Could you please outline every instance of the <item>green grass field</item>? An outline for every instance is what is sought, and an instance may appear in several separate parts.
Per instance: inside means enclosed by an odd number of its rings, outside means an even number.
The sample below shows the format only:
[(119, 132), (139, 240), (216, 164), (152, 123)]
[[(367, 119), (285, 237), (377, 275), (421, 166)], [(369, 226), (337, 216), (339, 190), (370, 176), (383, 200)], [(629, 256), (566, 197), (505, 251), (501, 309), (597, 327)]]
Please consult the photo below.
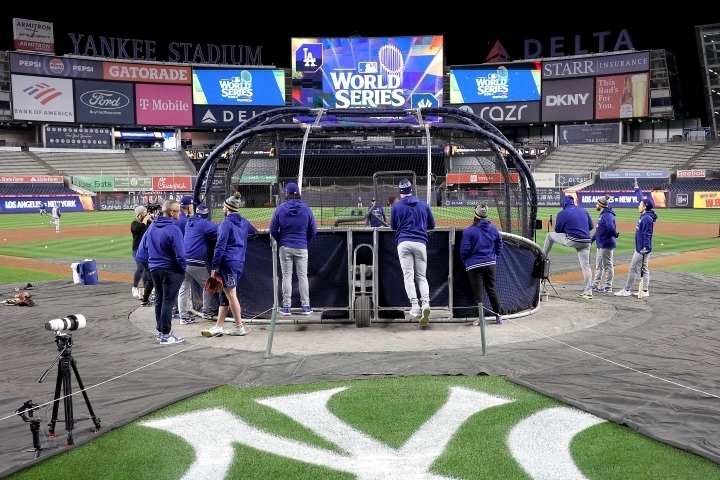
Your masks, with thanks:
[[(81, 478), (128, 479), (132, 478), (175, 479), (182, 477), (197, 458), (198, 451), (182, 437), (143, 423), (220, 407), (237, 419), (256, 429), (256, 434), (244, 434), (233, 426), (220, 422), (194, 425), (200, 436), (209, 435), (204, 441), (216, 465), (227, 461), (229, 467), (225, 478), (262, 479), (351, 479), (357, 477), (346, 470), (351, 461), (372, 474), (383, 468), (391, 469), (385, 478), (413, 478), (411, 469), (418, 459), (427, 459), (427, 472), (452, 478), (525, 479), (532, 478), (512, 451), (529, 448), (511, 434), (513, 429), (530, 416), (553, 410), (563, 415), (577, 411), (557, 401), (511, 383), (501, 377), (421, 376), (255, 388), (221, 387), (170, 406), (9, 477), (13, 480), (60, 478)], [(651, 440), (626, 427), (596, 419), (593, 426), (578, 429), (567, 450), (561, 445), (548, 445), (549, 462), (556, 467), (563, 462), (562, 451), (569, 452), (569, 461), (589, 479), (675, 480), (720, 478), (720, 466), (700, 457)], [(473, 394), (490, 395), (501, 403), (486, 409), (480, 407), (455, 429), (438, 420), (431, 428), (424, 424), (432, 417), (465, 418), (448, 401), (452, 387), (460, 387)], [(346, 386), (330, 397), (326, 407), (341, 423), (331, 424), (316, 414), (314, 424), (305, 426), (292, 418), (303, 407), (314, 402), (312, 393)], [(411, 439), (426, 438), (433, 448), (407, 451), (397, 461), (367, 449), (385, 449), (390, 457)], [(277, 404), (287, 403), (297, 394), (309, 394), (286, 415), (272, 405), (273, 397), (283, 397)], [(523, 436), (519, 440), (544, 442), (542, 429), (533, 435)], [(291, 457), (298, 444), (306, 450), (301, 462)], [(443, 435), (449, 435), (449, 443), (436, 452), (434, 448)], [(224, 460), (222, 446), (233, 441), (230, 457)], [(336, 442), (331, 439), (337, 429), (353, 428), (345, 431)], [(337, 456), (347, 459), (323, 464), (323, 458)], [(193, 425), (192, 421), (175, 420), (173, 424)], [(272, 435), (259, 444), (261, 432)], [(90, 423), (86, 418), (77, 426), (82, 429)], [(61, 432), (56, 444), (63, 445), (64, 439)], [(392, 468), (403, 470), (392, 475)], [(227, 432), (220, 436), (211, 432)]]
[[(62, 227), (73, 226), (96, 227), (99, 233), (104, 226), (127, 226), (128, 235), (102, 236), (90, 236), (83, 238), (61, 238), (45, 241), (33, 241), (32, 233), (28, 234), (26, 243), (9, 245), (0, 243), (0, 254), (28, 258), (126, 258), (130, 255), (131, 241), (129, 226), (134, 217), (132, 211), (113, 211), (109, 212), (69, 212), (62, 215)], [(693, 238), (655, 233), (654, 239), (654, 254), (687, 252), (720, 246), (720, 238)], [(658, 211), (659, 222), (714, 225), (718, 223), (720, 212), (715, 210), (666, 209)], [(33, 214), (0, 215), (0, 229), (23, 229), (50, 228), (47, 224), (48, 218)], [(672, 267), (672, 271), (718, 274), (719, 270), (714, 262), (704, 262), (685, 267)], [(539, 219), (543, 220), (545, 228), (537, 231), (537, 244), (543, 245), (547, 232), (547, 221), (552, 214), (554, 219), (559, 209), (551, 208), (541, 208), (538, 214)], [(631, 253), (634, 249), (634, 231), (621, 231), (616, 253)], [(267, 208), (241, 209), (242, 214), (252, 221), (268, 221), (274, 209)], [(616, 210), (618, 222), (635, 222), (639, 216), (635, 209), (625, 208)], [(437, 217), (452, 217), (463, 211), (472, 212), (471, 208), (445, 207), (435, 207)], [(575, 255), (571, 249), (556, 248), (552, 253), (560, 255)], [(43, 276), (26, 276), (24, 271), (22, 277), (32, 282), (51, 278)], [(588, 209), (593, 219), (599, 214), (593, 209)], [(334, 209), (322, 209), (322, 214), (328, 214)]]

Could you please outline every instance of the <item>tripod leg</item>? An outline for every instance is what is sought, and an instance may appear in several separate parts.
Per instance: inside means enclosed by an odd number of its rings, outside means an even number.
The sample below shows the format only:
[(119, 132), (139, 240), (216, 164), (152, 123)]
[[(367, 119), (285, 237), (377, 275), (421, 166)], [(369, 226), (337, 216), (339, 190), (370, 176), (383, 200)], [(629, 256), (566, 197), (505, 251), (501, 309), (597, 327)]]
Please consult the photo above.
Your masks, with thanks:
[(72, 402), (72, 393), (70, 369), (70, 361), (67, 357), (60, 360), (60, 369), (62, 373), (65, 419), (66, 429), (68, 433), (67, 443), (68, 447), (74, 445), (72, 434), (72, 431), (74, 427), (74, 422)]
[(78, 371), (76, 363), (74, 359), (71, 359), (70, 363), (74, 372), (76, 378), (87, 407), (90, 414), (93, 422), (95, 426), (95, 433), (97, 433), (101, 427), (100, 420), (95, 415), (88, 396), (86, 392)]
[(49, 438), (56, 438), (55, 430), (55, 426), (57, 421), (58, 415), (59, 402), (61, 385), (62, 385), (62, 372), (60, 366), (58, 366), (58, 370), (56, 384), (53, 406), (51, 418), (49, 425)]

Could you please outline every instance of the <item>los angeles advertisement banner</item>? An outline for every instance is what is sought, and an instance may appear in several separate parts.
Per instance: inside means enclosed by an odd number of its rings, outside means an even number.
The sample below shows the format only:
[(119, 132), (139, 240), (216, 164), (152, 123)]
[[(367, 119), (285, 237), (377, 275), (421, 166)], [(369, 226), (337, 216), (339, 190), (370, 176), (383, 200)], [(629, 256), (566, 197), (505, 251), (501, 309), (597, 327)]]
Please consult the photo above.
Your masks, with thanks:
[[(565, 194), (575, 197), (577, 206), (586, 207), (594, 207), (598, 199), (606, 195), (610, 196), (608, 202), (611, 207), (616, 208), (624, 208), (622, 207), (636, 208), (639, 202), (634, 192), (620, 191), (581, 191), (579, 192), (568, 192)], [(667, 205), (667, 192), (663, 191), (653, 191), (649, 192), (643, 192), (645, 196), (650, 193), (656, 208), (665, 208)]]
[(93, 197), (89, 195), (70, 195), (61, 197), (55, 196), (32, 196), (2, 197), (0, 200), (0, 213), (34, 213), (38, 212), (41, 204), (45, 203), (49, 210), (57, 205), (61, 208), (61, 211), (90, 211), (94, 210)]

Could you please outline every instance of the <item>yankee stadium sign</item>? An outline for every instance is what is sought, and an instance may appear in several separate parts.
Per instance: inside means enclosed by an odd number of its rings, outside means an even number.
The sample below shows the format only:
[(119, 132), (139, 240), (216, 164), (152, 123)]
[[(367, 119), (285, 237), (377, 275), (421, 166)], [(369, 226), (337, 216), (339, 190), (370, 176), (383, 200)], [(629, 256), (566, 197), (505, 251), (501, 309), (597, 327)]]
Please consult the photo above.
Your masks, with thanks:
[(162, 61), (177, 63), (212, 64), (253, 65), (262, 65), (262, 46), (200, 44), (177, 42), (170, 42), (167, 47), (168, 58), (158, 60), (156, 56), (156, 42), (152, 40), (132, 39), (68, 33), (73, 46), (73, 55), (133, 60)]

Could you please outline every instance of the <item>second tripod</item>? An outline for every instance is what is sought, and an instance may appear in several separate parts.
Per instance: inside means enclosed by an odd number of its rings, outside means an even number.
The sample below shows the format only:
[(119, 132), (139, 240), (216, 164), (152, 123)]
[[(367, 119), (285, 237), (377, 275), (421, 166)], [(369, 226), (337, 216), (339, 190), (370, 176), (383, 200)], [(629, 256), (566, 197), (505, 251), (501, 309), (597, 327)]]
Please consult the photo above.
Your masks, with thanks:
[(39, 379), (40, 384), (47, 376), (54, 365), (58, 362), (58, 369), (52, 415), (49, 425), (49, 433), (51, 438), (56, 437), (55, 428), (58, 417), (59, 402), (62, 397), (63, 402), (65, 419), (65, 428), (68, 433), (67, 442), (68, 447), (74, 445), (72, 433), (75, 425), (75, 420), (73, 415), (71, 373), (71, 369), (75, 376), (95, 427), (94, 433), (97, 433), (101, 427), (99, 418), (94, 413), (78, 371), (76, 363), (72, 355), (72, 335), (65, 333), (56, 332), (55, 341), (59, 350), (59, 354), (50, 366)]

